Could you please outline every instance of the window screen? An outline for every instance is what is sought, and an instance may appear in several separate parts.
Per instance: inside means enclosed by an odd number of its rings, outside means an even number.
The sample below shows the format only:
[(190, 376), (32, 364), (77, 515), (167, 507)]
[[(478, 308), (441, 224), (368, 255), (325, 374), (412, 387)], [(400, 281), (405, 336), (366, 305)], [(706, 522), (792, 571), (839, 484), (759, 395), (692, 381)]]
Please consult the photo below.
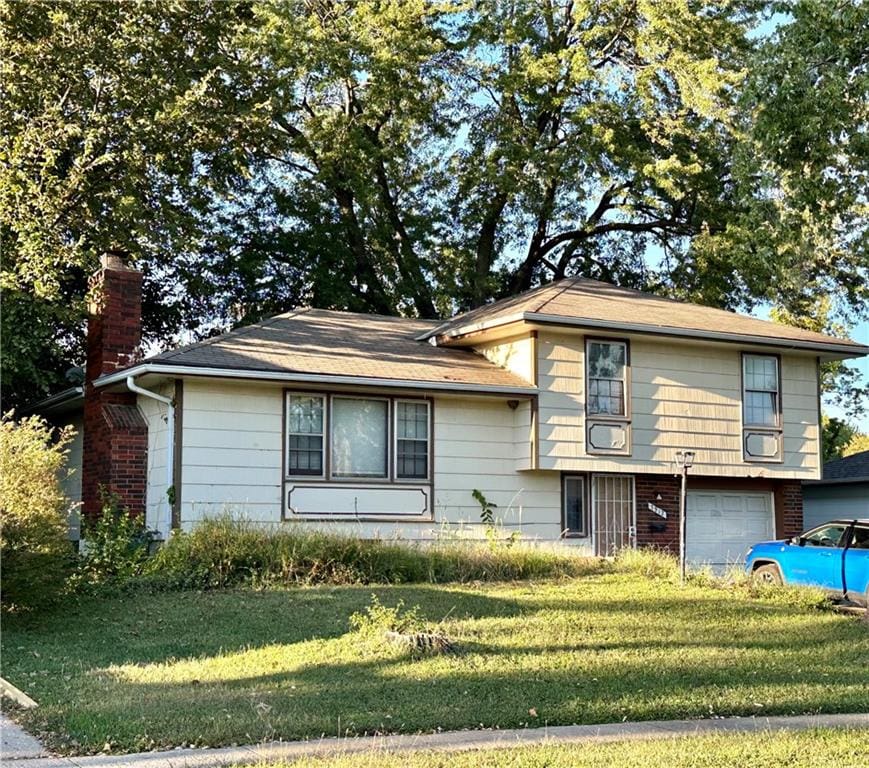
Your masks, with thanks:
[(396, 406), (396, 474), (397, 478), (416, 479), (425, 479), (428, 475), (429, 412), (427, 403), (397, 401)]
[(388, 402), (384, 400), (334, 397), (332, 401), (332, 445), (331, 450), (333, 477), (387, 477), (388, 419)]

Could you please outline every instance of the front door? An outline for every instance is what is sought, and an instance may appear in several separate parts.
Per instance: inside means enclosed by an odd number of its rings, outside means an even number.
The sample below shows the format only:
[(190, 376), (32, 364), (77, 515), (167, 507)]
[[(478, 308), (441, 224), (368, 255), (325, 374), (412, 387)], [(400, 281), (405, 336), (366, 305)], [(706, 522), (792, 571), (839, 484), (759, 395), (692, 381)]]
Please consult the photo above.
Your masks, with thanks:
[(597, 556), (612, 557), (622, 549), (633, 547), (635, 542), (635, 519), (633, 477), (618, 475), (593, 475), (592, 480), (592, 500), (594, 552)]

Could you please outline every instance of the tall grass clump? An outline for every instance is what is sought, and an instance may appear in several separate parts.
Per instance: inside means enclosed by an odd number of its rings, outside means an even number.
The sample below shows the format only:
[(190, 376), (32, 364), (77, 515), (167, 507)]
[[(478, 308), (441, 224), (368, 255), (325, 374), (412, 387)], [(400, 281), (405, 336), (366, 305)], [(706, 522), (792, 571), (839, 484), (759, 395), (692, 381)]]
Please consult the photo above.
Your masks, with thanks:
[(614, 568), (617, 572), (633, 574), (656, 580), (676, 581), (679, 577), (679, 567), (678, 558), (666, 551), (650, 547), (634, 549), (624, 549), (619, 552), (614, 559)]
[(488, 544), (457, 541), (437, 542), (427, 545), (377, 539), (365, 540), (350, 535), (307, 529), (291, 525), (275, 530), (224, 517), (204, 521), (190, 532), (176, 534), (150, 559), (145, 570), (146, 581), (155, 587), (210, 589), (246, 584), (256, 586), (309, 584), (432, 583), (517, 580), (578, 576), (600, 571), (601, 563), (593, 559), (526, 546), (494, 547)]

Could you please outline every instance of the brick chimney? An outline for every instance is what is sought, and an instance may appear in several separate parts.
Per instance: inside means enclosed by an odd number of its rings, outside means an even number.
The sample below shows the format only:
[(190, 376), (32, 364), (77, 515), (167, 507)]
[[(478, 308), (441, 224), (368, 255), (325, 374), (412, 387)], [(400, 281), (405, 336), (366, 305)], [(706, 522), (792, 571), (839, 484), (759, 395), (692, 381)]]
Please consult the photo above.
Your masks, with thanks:
[(136, 395), (126, 391), (107, 392), (105, 388), (95, 388), (92, 383), (101, 376), (126, 367), (134, 362), (141, 338), (142, 273), (128, 265), (125, 253), (114, 251), (101, 256), (101, 267), (91, 279), (88, 313), (87, 355), (85, 390), (82, 480), (82, 514), (93, 521), (101, 510), (100, 487), (116, 495), (132, 515), (144, 513), (147, 459), (147, 426), (136, 404)]

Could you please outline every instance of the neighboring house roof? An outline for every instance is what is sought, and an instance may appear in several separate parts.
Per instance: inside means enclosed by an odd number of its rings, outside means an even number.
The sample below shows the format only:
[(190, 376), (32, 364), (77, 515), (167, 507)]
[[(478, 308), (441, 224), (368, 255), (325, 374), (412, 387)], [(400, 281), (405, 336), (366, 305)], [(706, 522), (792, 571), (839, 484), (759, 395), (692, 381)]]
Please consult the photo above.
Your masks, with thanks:
[(518, 295), (480, 307), (455, 317), (420, 337), (435, 336), (444, 341), (480, 330), (523, 320), (533, 322), (576, 325), (679, 336), (700, 336), (704, 338), (817, 349), (861, 355), (869, 353), (869, 347), (847, 339), (834, 338), (826, 335), (706, 306), (678, 301), (585, 278), (567, 278)]
[(495, 392), (533, 393), (536, 389), (528, 381), (492, 363), (472, 350), (440, 347), (415, 340), (416, 336), (434, 327), (438, 322), (395, 317), (311, 309), (302, 309), (152, 357), (124, 371), (101, 377), (102, 384), (142, 369), (158, 372), (182, 372), (221, 375), (218, 371), (236, 371), (301, 381), (352, 379), (352, 383), (388, 383), (421, 386), (438, 389), (482, 389)]
[(23, 414), (37, 413), (44, 416), (51, 416), (60, 415), (72, 411), (79, 411), (83, 407), (84, 399), (84, 389), (80, 386), (75, 386), (50, 396), (28, 406), (23, 409)]
[(852, 483), (869, 482), (869, 450), (867, 450), (826, 463), (823, 468), (822, 480), (806, 481), (808, 485), (826, 485)]

